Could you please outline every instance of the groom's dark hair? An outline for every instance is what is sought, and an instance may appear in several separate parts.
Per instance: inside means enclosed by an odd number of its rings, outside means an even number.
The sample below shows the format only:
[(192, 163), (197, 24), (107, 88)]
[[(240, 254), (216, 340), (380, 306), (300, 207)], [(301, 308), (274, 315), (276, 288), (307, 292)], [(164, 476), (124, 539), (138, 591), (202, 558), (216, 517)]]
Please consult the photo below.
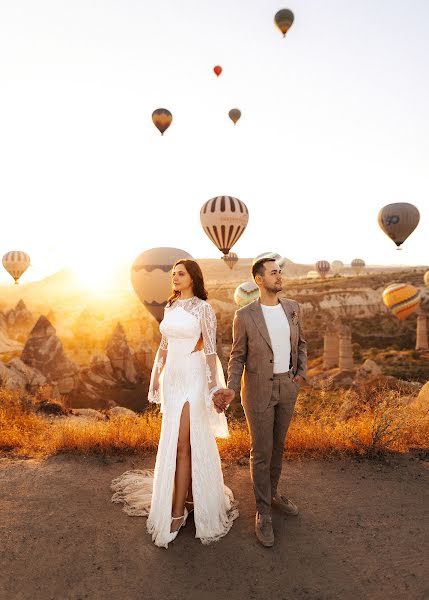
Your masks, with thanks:
[(275, 258), (265, 257), (267, 258), (262, 258), (254, 262), (252, 266), (252, 274), (254, 281), (256, 277), (256, 275), (258, 275), (263, 276), (265, 271), (265, 263), (268, 262), (275, 262)]

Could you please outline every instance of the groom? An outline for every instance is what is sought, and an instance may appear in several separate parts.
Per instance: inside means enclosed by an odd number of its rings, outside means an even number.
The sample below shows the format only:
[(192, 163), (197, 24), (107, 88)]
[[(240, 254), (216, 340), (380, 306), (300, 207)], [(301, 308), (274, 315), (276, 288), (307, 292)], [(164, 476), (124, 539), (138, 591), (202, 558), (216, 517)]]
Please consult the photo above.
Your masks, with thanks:
[(283, 286), (281, 269), (273, 258), (264, 258), (254, 262), (252, 269), (253, 278), (260, 291), (260, 298), (236, 312), (233, 325), (233, 343), (228, 368), (228, 388), (215, 393), (214, 402), (218, 410), (225, 410), (241, 389), (241, 397), (251, 437), (250, 468), (256, 502), (255, 534), (263, 546), (273, 546), (274, 542), (271, 514), (271, 505), (289, 515), (298, 515), (298, 509), (292, 501), (278, 493), (277, 488), (281, 472), (283, 452), (286, 435), (293, 413), (300, 384), (305, 377), (307, 362), (306, 343), (304, 339), (300, 321), (300, 307), (296, 301), (277, 297)]

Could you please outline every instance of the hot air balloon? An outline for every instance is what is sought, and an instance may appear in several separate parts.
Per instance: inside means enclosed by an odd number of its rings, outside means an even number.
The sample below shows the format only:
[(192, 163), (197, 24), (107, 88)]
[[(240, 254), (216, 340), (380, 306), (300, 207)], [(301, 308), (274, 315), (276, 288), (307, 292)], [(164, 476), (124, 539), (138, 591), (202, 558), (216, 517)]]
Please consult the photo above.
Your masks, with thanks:
[(218, 65), (216, 66), (215, 66), (213, 70), (217, 77), (219, 77), (219, 76), (222, 72), (222, 67)]
[(362, 272), (365, 267), (365, 263), (364, 259), (356, 258), (352, 260), (351, 265), (353, 272), (357, 274), (358, 275)]
[(171, 272), (176, 261), (180, 259), (192, 259), (192, 256), (185, 251), (177, 248), (162, 247), (150, 249), (144, 252), (137, 257), (134, 262), (131, 269), (131, 281), (134, 289), (138, 297), (149, 312), (160, 322), (163, 318), (164, 308), (171, 293), (172, 286), (171, 281)]
[(339, 274), (342, 270), (344, 268), (344, 264), (342, 261), (338, 260), (334, 260), (331, 265), (331, 270), (332, 270), (334, 274)]
[(292, 25), (294, 21), (294, 15), (292, 11), (288, 9), (280, 9), (275, 15), (274, 20), (275, 24), (282, 33), (284, 38), (289, 29)]
[(231, 109), (228, 114), (230, 119), (233, 121), (233, 122), (235, 126), (238, 120), (239, 120), (241, 116), (241, 112), (239, 109), (235, 108), (233, 109)]
[(200, 213), (200, 219), (202, 227), (210, 239), (224, 255), (228, 254), (230, 250), (241, 236), (247, 225), (249, 217), (248, 210), (245, 204), (240, 200), (231, 196), (220, 196), (209, 199), (202, 207)]
[(171, 124), (173, 118), (171, 113), (168, 109), (160, 108), (155, 110), (152, 114), (152, 119), (154, 124), (160, 132), (162, 136), (167, 129), (168, 129)]
[(312, 270), (308, 271), (306, 278), (314, 279), (319, 278), (319, 273), (316, 271)]
[(283, 269), (283, 268), (286, 263), (286, 258), (281, 256), (280, 254), (273, 252), (263, 252), (254, 258), (253, 263), (263, 258), (272, 258), (277, 262), (281, 269)]
[(236, 289), (234, 293), (234, 300), (239, 308), (243, 307), (257, 299), (259, 296), (259, 289), (255, 282), (249, 281), (251, 282), (245, 282), (239, 285)]
[(320, 275), (320, 277), (325, 278), (330, 269), (330, 264), (328, 261), (324, 260), (318, 260), (315, 265), (317, 270)]
[(420, 213), (416, 207), (409, 203), (395, 203), (384, 206), (378, 213), (378, 223), (381, 228), (395, 243), (398, 248), (405, 241), (418, 225), (420, 217)]
[(414, 312), (419, 307), (420, 301), (420, 290), (411, 284), (403, 283), (392, 283), (383, 291), (383, 302), (398, 319), (402, 320)]
[(424, 282), (427, 287), (429, 287), (429, 271), (427, 271), (426, 273), (425, 271), (424, 278)]
[(26, 271), (30, 264), (30, 259), (29, 255), (22, 251), (9, 251), (3, 256), (2, 261), (3, 265), (6, 270), (13, 278), (16, 284), (18, 284), (18, 281), (22, 274)]
[(232, 270), (237, 262), (238, 258), (237, 254), (233, 252), (229, 252), (229, 253), (223, 256), (222, 259), (228, 267), (228, 268)]

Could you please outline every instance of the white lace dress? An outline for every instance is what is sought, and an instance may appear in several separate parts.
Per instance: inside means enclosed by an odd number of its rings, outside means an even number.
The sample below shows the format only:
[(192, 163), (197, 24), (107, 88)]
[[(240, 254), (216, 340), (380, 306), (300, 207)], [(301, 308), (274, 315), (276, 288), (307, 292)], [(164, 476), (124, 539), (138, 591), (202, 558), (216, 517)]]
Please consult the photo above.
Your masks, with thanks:
[[(124, 502), (124, 512), (131, 516), (148, 516), (147, 529), (156, 545), (167, 548), (171, 522), (178, 435), (181, 415), (184, 404), (188, 401), (190, 410), (190, 436), (192, 467), (192, 487), (196, 536), (204, 545), (216, 541), (227, 534), (238, 515), (237, 504), (230, 489), (224, 485), (220, 459), (215, 437), (229, 437), (225, 414), (216, 412), (212, 400), (214, 390), (226, 386), (221, 365), (216, 353), (216, 317), (211, 305), (195, 296), (189, 299), (175, 301), (171, 307), (166, 307), (163, 320), (160, 325), (162, 338), (153, 366), (149, 391), (149, 401), (159, 403), (163, 417), (160, 438), (154, 471), (133, 470), (126, 472), (112, 481), (111, 488), (115, 492), (111, 502)], [(202, 339), (205, 350), (197, 350), (198, 343)]]

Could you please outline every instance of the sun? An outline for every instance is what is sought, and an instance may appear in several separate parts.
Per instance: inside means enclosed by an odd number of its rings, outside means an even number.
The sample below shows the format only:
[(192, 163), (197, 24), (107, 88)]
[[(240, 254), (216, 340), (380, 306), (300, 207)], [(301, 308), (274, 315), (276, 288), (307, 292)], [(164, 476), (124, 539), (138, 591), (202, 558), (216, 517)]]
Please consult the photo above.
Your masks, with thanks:
[(74, 256), (72, 261), (70, 261), (70, 268), (74, 273), (77, 280), (83, 288), (94, 291), (101, 291), (110, 290), (121, 285), (118, 280), (118, 274), (123, 268), (118, 262), (104, 253), (102, 257), (91, 256), (90, 260), (88, 256)]

